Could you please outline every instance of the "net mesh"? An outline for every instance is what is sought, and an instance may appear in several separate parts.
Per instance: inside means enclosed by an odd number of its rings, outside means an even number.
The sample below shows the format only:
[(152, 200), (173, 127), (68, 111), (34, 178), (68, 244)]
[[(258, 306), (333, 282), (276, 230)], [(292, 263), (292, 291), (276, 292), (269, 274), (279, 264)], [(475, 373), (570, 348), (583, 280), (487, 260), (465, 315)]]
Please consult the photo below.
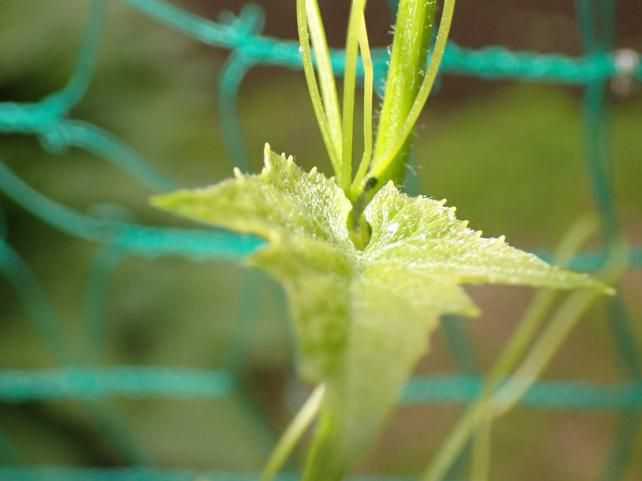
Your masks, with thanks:
[[(0, 235), (0, 269), (49, 348), (63, 366), (53, 370), (23, 370), (5, 369), (0, 371), (0, 401), (7, 403), (61, 400), (82, 400), (99, 423), (106, 438), (119, 445), (134, 465), (148, 462), (130, 435), (125, 422), (105, 400), (115, 397), (130, 398), (214, 399), (233, 395), (242, 389), (235, 369), (214, 371), (143, 367), (99, 368), (80, 364), (59, 328), (55, 311), (35, 275), (12, 247)], [(471, 50), (449, 43), (441, 71), (493, 80), (504, 79), (584, 86), (584, 131), (586, 162), (605, 239), (605, 250), (580, 253), (570, 265), (576, 270), (595, 271), (602, 264), (610, 245), (621, 233), (614, 205), (609, 160), (610, 129), (605, 127), (605, 90), (613, 79), (642, 82), (642, 65), (624, 63), (613, 50), (614, 36), (613, 4), (609, 1), (583, 0), (578, 11), (586, 52), (582, 57), (517, 53), (499, 47)], [(28, 185), (5, 164), (0, 162), (0, 189), (4, 195), (56, 230), (101, 246), (93, 263), (88, 289), (89, 306), (87, 323), (99, 339), (106, 308), (103, 301), (110, 276), (123, 260), (135, 256), (156, 258), (176, 254), (200, 261), (241, 259), (261, 245), (261, 240), (219, 231), (155, 227), (91, 217), (56, 203)], [(97, 125), (73, 118), (70, 112), (83, 98), (92, 79), (106, 16), (107, 0), (94, 0), (74, 73), (64, 88), (34, 103), (0, 103), (0, 133), (35, 135), (46, 149), (57, 153), (74, 146), (108, 161), (155, 191), (169, 191), (175, 185), (125, 144)], [(300, 70), (302, 66), (297, 43), (262, 36), (263, 17), (259, 7), (246, 5), (238, 16), (225, 23), (213, 22), (161, 0), (121, 0), (125, 4), (159, 22), (205, 44), (230, 51), (229, 59), (220, 73), (219, 94), (223, 132), (227, 148), (238, 167), (249, 169), (250, 165), (241, 134), (236, 100), (242, 80), (253, 67), (264, 65)], [(519, 402), (532, 409), (564, 409), (617, 412), (621, 419), (601, 478), (615, 481), (624, 478), (642, 418), (642, 364), (625, 305), (620, 297), (610, 302), (610, 327), (615, 335), (618, 353), (627, 369), (628, 381), (613, 386), (577, 382), (539, 382)], [(471, 374), (470, 345), (456, 322), (445, 322), (445, 334), (462, 370), (461, 376), (412, 378), (403, 396), (401, 404), (466, 403), (478, 396), (483, 379)], [(0, 467), (0, 479), (9, 481), (42, 479), (125, 480), (193, 480), (198, 473), (156, 470), (151, 468), (103, 469), (27, 468), (6, 464)], [(18, 459), (18, 455), (0, 426), (0, 459)], [(257, 479), (252, 475), (199, 473), (199, 479), (226, 480)], [(382, 78), (386, 66), (387, 52), (378, 50), (373, 54), (377, 78)], [(630, 269), (642, 267), (642, 248), (631, 249)], [(335, 71), (341, 74), (343, 63), (342, 51), (331, 53)], [(256, 289), (248, 280), (243, 295), (250, 300)]]

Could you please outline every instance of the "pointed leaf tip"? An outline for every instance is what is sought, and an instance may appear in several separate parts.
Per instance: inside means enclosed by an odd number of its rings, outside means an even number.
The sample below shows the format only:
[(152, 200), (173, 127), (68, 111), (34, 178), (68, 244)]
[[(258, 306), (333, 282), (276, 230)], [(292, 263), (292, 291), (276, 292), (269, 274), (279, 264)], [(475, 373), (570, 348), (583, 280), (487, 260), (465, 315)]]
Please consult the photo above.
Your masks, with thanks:
[[(295, 164), (293, 158), (273, 153), (267, 143), (264, 152), (265, 167), (259, 175), (245, 175), (235, 169), (235, 177), (209, 188), (152, 197), (153, 204), (199, 221), (261, 236), (269, 241), (269, 245), (251, 257), (250, 262), (281, 282), (287, 295), (300, 353), (299, 370), (308, 381), (326, 384), (332, 404), (323, 405), (335, 416), (337, 433), (327, 454), (328, 460), (347, 459), (362, 451), (381, 426), (420, 357), (428, 350), (428, 334), (436, 328), (440, 314), (476, 315), (479, 311), (460, 285), (468, 283), (505, 283), (562, 288), (583, 287), (600, 288), (604, 293), (613, 291), (589, 277), (550, 266), (534, 256), (507, 245), (503, 236), (489, 240), (456, 218), (454, 208), (446, 206), (446, 201), (405, 195), (389, 180), (363, 211), (372, 231), (370, 242), (360, 251), (353, 246), (346, 224), (352, 206), (333, 178), (328, 179), (314, 168), (306, 173)], [(376, 384), (365, 373), (375, 371), (378, 375)]]

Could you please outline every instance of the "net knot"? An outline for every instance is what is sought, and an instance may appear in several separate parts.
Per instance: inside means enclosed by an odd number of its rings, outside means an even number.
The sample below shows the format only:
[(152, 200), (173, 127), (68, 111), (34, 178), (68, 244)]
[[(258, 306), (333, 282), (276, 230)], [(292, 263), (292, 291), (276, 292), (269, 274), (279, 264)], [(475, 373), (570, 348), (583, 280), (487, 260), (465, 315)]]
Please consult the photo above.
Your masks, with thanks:
[(219, 21), (227, 25), (233, 30), (235, 39), (234, 45), (235, 49), (244, 50), (249, 46), (253, 45), (255, 39), (263, 30), (265, 23), (265, 16), (263, 10), (259, 5), (253, 4), (245, 4), (242, 8), (239, 14), (235, 15), (231, 12), (227, 10), (223, 11), (219, 16)]
[(64, 152), (69, 144), (69, 136), (67, 131), (60, 124), (53, 124), (44, 129), (40, 132), (39, 139), (42, 146), (45, 150), (53, 154), (59, 154)]
[(614, 51), (613, 55), (613, 64), (615, 71), (615, 75), (612, 80), (611, 87), (616, 94), (624, 96), (630, 94), (635, 85), (636, 76), (641, 76), (640, 67), (641, 62), (639, 53), (632, 49), (628, 48), (625, 48)]

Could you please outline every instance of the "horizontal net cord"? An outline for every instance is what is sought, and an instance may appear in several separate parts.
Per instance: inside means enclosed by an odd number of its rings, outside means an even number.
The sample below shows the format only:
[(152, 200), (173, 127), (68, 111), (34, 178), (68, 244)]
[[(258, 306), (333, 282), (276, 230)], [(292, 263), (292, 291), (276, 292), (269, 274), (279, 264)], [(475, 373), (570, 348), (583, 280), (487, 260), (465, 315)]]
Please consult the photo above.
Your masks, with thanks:
[[(61, 91), (48, 96), (39, 104), (0, 103), (0, 131), (8, 132), (33, 133), (41, 136), (50, 150), (59, 151), (68, 146), (76, 146), (111, 161), (154, 190), (167, 190), (173, 184), (146, 162), (99, 128), (87, 123), (68, 121), (61, 118), (83, 95), (92, 74), (100, 36), (105, 15), (105, 0), (94, 0), (89, 22), (77, 66), (68, 85)], [(90, 218), (64, 216), (68, 222), (58, 222), (48, 218), (52, 212), (43, 212), (42, 219), (68, 232), (90, 240), (100, 241), (107, 230), (111, 238), (116, 237), (118, 246), (130, 251), (151, 256), (171, 254), (227, 259), (245, 256), (262, 244), (258, 239), (238, 236), (226, 233), (206, 234), (112, 223), (108, 225), (102, 221), (93, 222)], [(250, 59), (289, 58), (285, 65), (279, 61), (274, 64), (297, 68), (301, 67), (297, 43), (261, 37), (252, 32), (262, 25), (262, 12), (255, 6), (247, 6), (228, 24), (213, 22), (187, 12), (160, 0), (123, 0), (127, 4), (203, 42), (220, 47), (249, 49), (248, 45), (252, 44)], [(477, 52), (459, 48), (453, 43), (445, 60), (445, 66), (461, 72), (476, 71), (487, 78), (511, 76), (515, 69), (532, 69), (533, 79), (546, 77), (549, 67), (556, 65), (570, 74), (563, 77), (573, 83), (576, 76), (600, 77), (618, 73), (610, 56), (602, 55), (590, 61), (586, 58), (574, 60), (563, 56), (543, 56), (528, 54), (513, 54), (504, 49), (492, 48)], [(585, 255), (574, 261), (572, 268), (585, 271), (595, 270), (603, 261), (605, 253)], [(632, 267), (642, 266), (642, 249), (633, 249), (631, 260)], [(335, 52), (334, 61), (339, 72), (343, 62), (342, 52)], [(377, 54), (379, 69), (385, 62), (387, 55), (382, 50)], [(27, 209), (43, 202), (31, 202), (31, 206), (22, 203)], [(636, 77), (642, 78), (641, 66)], [(603, 63), (601, 67), (593, 62), (598, 60)], [(611, 67), (605, 67), (604, 62), (610, 62)]]
[[(441, 67), (444, 72), (473, 76), (486, 79), (517, 79), (567, 84), (586, 85), (621, 75), (616, 52), (591, 54), (583, 57), (572, 57), (556, 54), (541, 54), (529, 52), (515, 52), (496, 46), (476, 50), (464, 48), (450, 41)], [(262, 23), (262, 12), (258, 6), (247, 6), (228, 24), (213, 22), (171, 5), (161, 0), (121, 0), (125, 3), (164, 24), (178, 30), (194, 39), (215, 47), (231, 49), (241, 56), (248, 68), (254, 65), (268, 65), (300, 70), (302, 65), (297, 42), (266, 37), (256, 34)], [(47, 129), (81, 100), (90, 82), (98, 55), (99, 41), (105, 16), (105, 0), (94, 0), (82, 48), (73, 75), (65, 88), (36, 103), (0, 102), (0, 132), (12, 132), (35, 133), (43, 129)], [(388, 55), (384, 49), (373, 49), (373, 59), (376, 77), (383, 78)], [(342, 74), (344, 63), (343, 51), (333, 50), (332, 55), (333, 66), (337, 74)], [(642, 81), (642, 62), (629, 73), (634, 80)]]
[[(594, 411), (598, 410), (623, 411), (642, 408), (642, 382), (630, 382), (608, 385), (579, 382), (551, 381), (539, 381), (530, 388), (519, 402), (523, 406), (542, 409), (562, 409)], [(480, 377), (458, 376), (450, 377), (413, 378), (406, 388), (402, 398), (402, 404), (410, 405), (428, 403), (465, 403), (475, 400), (483, 388), (484, 378)]]
[[(0, 400), (13, 403), (40, 401), (99, 399), (118, 397), (135, 399), (150, 398), (193, 399), (216, 399), (233, 393), (235, 386), (234, 377), (223, 371), (154, 367), (136, 367), (122, 366), (107, 368), (67, 368), (35, 371), (31, 370), (5, 369), (0, 372)], [(593, 411), (600, 410), (618, 411), (642, 408), (642, 382), (605, 385), (591, 383), (554, 381), (542, 381), (537, 383), (528, 391), (520, 402), (524, 406), (542, 409), (567, 409)], [(413, 377), (401, 398), (401, 405), (466, 403), (475, 399), (481, 391), (484, 380), (482, 377), (454, 375), (448, 376)]]
[[(10, 467), (0, 467), (0, 480), (5, 481), (259, 481), (261, 475), (253, 473), (205, 472), (182, 470), (170, 470), (154, 469), (146, 467), (116, 468), (78, 468), (56, 467), (47, 466), (34, 468)], [(410, 481), (416, 478), (371, 475), (367, 476), (354, 476), (347, 479), (347, 481)], [(301, 478), (298, 474), (282, 474), (275, 477), (275, 481), (296, 481)]]
[[(596, 81), (619, 76), (615, 54), (598, 54), (581, 57), (572, 57), (555, 54), (542, 54), (527, 52), (513, 52), (502, 47), (489, 47), (476, 50), (463, 48), (450, 41), (442, 65), (442, 71), (488, 79), (505, 79), (509, 78), (567, 84), (587, 85)], [(192, 38), (209, 45), (239, 51), (252, 63), (300, 70), (302, 66), (298, 42), (276, 39), (259, 35), (262, 24), (262, 12), (258, 6), (245, 7), (233, 20), (226, 24), (209, 20), (174, 6), (163, 0), (121, 0), (121, 2), (138, 10), (160, 23), (173, 28)], [(373, 49), (373, 60), (380, 79), (389, 55), (384, 49)], [(336, 73), (342, 75), (344, 64), (343, 51), (333, 50), (332, 63)], [(632, 73), (635, 79), (642, 82), (642, 64)]]
[(97, 399), (113, 397), (146, 398), (153, 397), (194, 399), (199, 398), (209, 399), (222, 397), (234, 391), (234, 380), (229, 374), (221, 371), (209, 371), (173, 368), (114, 367), (110, 368), (85, 368), (78, 367), (36, 371), (13, 369), (0, 369), (0, 399), (9, 402), (23, 402), (37, 400)]
[(91, 82), (99, 56), (98, 52), (105, 22), (108, 3), (104, 0), (93, 0), (80, 51), (73, 71), (66, 85), (58, 91), (48, 95), (38, 102), (0, 102), (0, 133), (37, 133), (52, 127), (74, 107), (82, 100)]
[(239, 259), (253, 252), (262, 245), (263, 241), (255, 237), (238, 235), (226, 231), (186, 229), (162, 227), (153, 227), (121, 222), (117, 222), (100, 219), (78, 213), (49, 199), (33, 189), (12, 172), (6, 165), (0, 162), (0, 190), (8, 197), (44, 222), (61, 231), (84, 240), (111, 244), (128, 253), (152, 257), (181, 254), (198, 260), (209, 259), (226, 260)]
[[(59, 230), (88, 241), (109, 243), (131, 254), (154, 257), (179, 254), (201, 260), (239, 260), (255, 252), (264, 245), (264, 241), (256, 237), (241, 235), (225, 231), (186, 229), (147, 226), (103, 220), (78, 213), (51, 200), (32, 188), (4, 164), (0, 162), (0, 191), (44, 222)], [(589, 273), (598, 270), (606, 260), (608, 254), (604, 252), (585, 252), (575, 257), (570, 264), (570, 268)], [(631, 268), (642, 268), (642, 246), (631, 249), (629, 264)], [(537, 255), (550, 261), (550, 255), (544, 252)]]

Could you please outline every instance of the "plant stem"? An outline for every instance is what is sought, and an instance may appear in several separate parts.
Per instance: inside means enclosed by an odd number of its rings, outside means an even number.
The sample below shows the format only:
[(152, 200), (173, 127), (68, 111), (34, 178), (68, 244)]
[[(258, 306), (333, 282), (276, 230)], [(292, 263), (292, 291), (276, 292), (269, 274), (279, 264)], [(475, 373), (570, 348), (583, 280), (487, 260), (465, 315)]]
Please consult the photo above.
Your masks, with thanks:
[(432, 35), (432, 26), (436, 4), (436, 0), (426, 1), (401, 0), (398, 6), (395, 27), (395, 34), (390, 57), (390, 62), (386, 84), (385, 94), (383, 102), (378, 130), (374, 163), (373, 167), (377, 167), (379, 162), (385, 153), (391, 149), (398, 139), (398, 127), (402, 125), (416, 98), (423, 76)]
[(306, 4), (307, 18), (311, 41), (314, 53), (325, 113), (329, 124), (329, 132), (336, 152), (340, 152), (342, 144), (342, 129), (338, 98), (334, 75), (324, 28), (319, 7), (317, 0), (306, 0)]
[(470, 479), (474, 481), (488, 481), (490, 470), (491, 444), (492, 422), (491, 414), (487, 413), (484, 417), (478, 430), (475, 434), (473, 446), (472, 463), (470, 473)]
[(367, 0), (353, 0), (350, 13), (345, 51), (345, 62), (343, 104), (343, 144), (341, 156), (341, 175), (337, 177), (344, 179), (348, 178), (348, 185), (340, 184), (349, 196), (352, 173), (352, 159), (354, 120), (354, 111), (357, 67), (358, 53), (363, 17)]
[(361, 161), (353, 183), (352, 184), (350, 195), (351, 200), (354, 204), (359, 195), (359, 191), (355, 191), (354, 187), (359, 185), (367, 173), (370, 163), (373, 149), (372, 126), (373, 89), (374, 81), (374, 72), (364, 15), (362, 15), (360, 23), (359, 46), (364, 69), (364, 149)]
[(350, 460), (343, 456), (338, 458), (337, 453), (340, 449), (337, 444), (339, 429), (338, 422), (331, 398), (333, 397), (331, 392), (327, 392), (320, 418), (316, 426), (315, 434), (308, 452), (303, 471), (301, 481), (342, 481), (350, 464)]
[[(399, 177), (403, 170), (403, 165), (406, 157), (407, 143), (435, 81), (445, 50), (454, 12), (455, 0), (445, 0), (437, 36), (427, 71), (424, 71), (425, 62), (416, 66), (414, 72), (406, 65), (397, 68), (407, 70), (406, 74), (420, 75), (423, 79), (419, 87), (412, 88), (412, 98), (407, 98), (408, 93), (391, 91), (389, 103), (391, 111), (395, 111), (395, 103), (404, 99), (407, 106), (403, 109), (398, 109), (398, 114), (386, 115), (386, 103), (391, 85), (386, 85), (386, 96), (384, 100), (372, 168), (369, 176), (377, 179), (379, 187), (383, 185), (390, 179), (400, 181)], [(406, 2), (402, 0), (399, 6), (398, 23), (404, 19), (406, 15), (417, 15), (412, 11), (407, 13), (403, 8), (407, 3), (419, 9), (421, 5), (429, 6), (434, 13), (434, 2)], [(395, 58), (395, 44), (393, 44), (393, 54), (388, 81), (394, 80), (397, 71), (392, 69)], [(408, 25), (400, 26), (403, 32), (412, 32), (412, 16)], [(407, 39), (410, 44), (419, 43), (416, 38)], [(425, 41), (429, 39), (432, 34), (432, 27), (424, 33), (430, 32)], [(407, 89), (410, 84), (406, 82), (402, 88)], [(362, 182), (361, 190), (366, 187)], [(395, 43), (398, 38), (395, 34)]]
[[(492, 426), (492, 422), (494, 418), (494, 411), (490, 406), (491, 400), (487, 397), (479, 401), (485, 403), (483, 411), (483, 420), (473, 440), (473, 454), (471, 470), (471, 479), (478, 481), (484, 481), (489, 478), (490, 464), (490, 449)], [(564, 237), (556, 250), (554, 256), (559, 266), (566, 266), (583, 243), (590, 237), (597, 227), (597, 219), (591, 215), (578, 220)], [(545, 303), (552, 302), (553, 298), (546, 294), (542, 294), (544, 300), (535, 300), (533, 304), (540, 302)], [(534, 311), (540, 311), (543, 320), (544, 313), (541, 307)], [(521, 342), (527, 342), (524, 338)]]
[(517, 332), (513, 335), (507, 346), (491, 369), (478, 400), (467, 410), (438, 452), (431, 464), (420, 481), (436, 481), (443, 478), (474, 430), (478, 425), (487, 409), (492, 394), (506, 376), (515, 366), (544, 319), (556, 296), (554, 291), (547, 289), (538, 293), (519, 325)]
[(302, 436), (319, 412), (322, 402), (325, 390), (323, 385), (318, 385), (298, 412), (280, 439), (270, 457), (261, 475), (260, 481), (271, 481), (278, 473), (296, 445)]
[(524, 393), (528, 390), (550, 361), (570, 332), (586, 310), (602, 293), (591, 291), (582, 291), (571, 295), (569, 299), (562, 304), (551, 320), (549, 325), (533, 347), (524, 361), (512, 376), (510, 381), (500, 389), (493, 399), (493, 417), (501, 416), (514, 406)]
[(350, 175), (347, 180), (342, 178), (341, 160), (340, 151), (336, 145), (331, 133), (330, 124), (324, 108), (323, 102), (316, 77), (310, 45), (310, 35), (308, 29), (307, 5), (306, 0), (297, 0), (297, 21), (300, 46), (303, 62), (303, 67), (313, 108), (322, 136), (327, 151), (336, 174), (339, 184), (347, 182), (349, 186), (350, 180)]
[[(548, 327), (539, 339), (519, 368), (514, 374), (511, 381), (504, 385), (496, 395), (493, 404), (493, 416), (498, 417), (509, 411), (532, 385), (552, 358), (586, 309), (597, 299), (600, 293), (590, 292), (577, 292), (563, 305), (559, 309), (551, 321)], [(628, 249), (624, 246), (616, 246), (601, 276), (606, 280), (613, 283), (627, 269)]]

